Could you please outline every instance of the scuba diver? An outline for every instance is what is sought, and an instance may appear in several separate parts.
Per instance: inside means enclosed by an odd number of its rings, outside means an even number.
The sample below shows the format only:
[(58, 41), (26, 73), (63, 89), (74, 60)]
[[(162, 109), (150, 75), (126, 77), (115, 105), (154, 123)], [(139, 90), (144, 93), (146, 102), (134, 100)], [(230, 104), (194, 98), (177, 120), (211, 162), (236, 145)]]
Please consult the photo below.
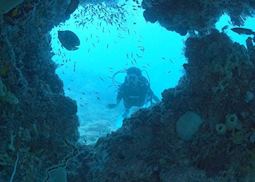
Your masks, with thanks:
[[(151, 105), (160, 101), (158, 97), (154, 94), (150, 87), (149, 81), (142, 75), (142, 71), (139, 68), (133, 67), (130, 68), (126, 70), (126, 75), (124, 83), (121, 84), (118, 90), (118, 92), (115, 104), (110, 104), (109, 103), (108, 108), (115, 108), (120, 102), (123, 99), (125, 110), (124, 114), (122, 115), (124, 118), (128, 116), (130, 108), (134, 106), (139, 107), (141, 107), (148, 103), (152, 104)], [(117, 74), (119, 73), (118, 71)]]

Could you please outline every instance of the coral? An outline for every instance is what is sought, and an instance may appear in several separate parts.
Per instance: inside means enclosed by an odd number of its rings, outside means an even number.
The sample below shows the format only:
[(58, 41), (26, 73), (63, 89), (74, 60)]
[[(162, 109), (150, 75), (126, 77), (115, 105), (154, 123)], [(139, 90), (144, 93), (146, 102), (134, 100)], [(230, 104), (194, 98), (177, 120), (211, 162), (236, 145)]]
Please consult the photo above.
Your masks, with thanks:
[(15, 7), (23, 2), (23, 0), (0, 0), (0, 5), (1, 3), (0, 10), (0, 15), (1, 15), (8, 12), (9, 11)]
[(232, 140), (234, 144), (244, 144), (244, 143), (246, 139), (246, 137), (244, 131), (234, 131), (232, 134)]
[(57, 168), (53, 171), (51, 173), (48, 181), (51, 182), (57, 182), (55, 181), (62, 182), (67, 182), (67, 173), (65, 168), (60, 167), (58, 168)]
[[(17, 153), (19, 154), (19, 159), (15, 174), (14, 180), (25, 181), (41, 181), (47, 176), (47, 170), (52, 166), (60, 164), (73, 151), (72, 147), (66, 144), (65, 139), (75, 144), (78, 139), (78, 120), (76, 115), (77, 109), (76, 103), (72, 100), (64, 96), (63, 88), (63, 84), (55, 73), (56, 66), (51, 59), (52, 56), (49, 41), (49, 32), (53, 27), (66, 19), (69, 15), (65, 14), (69, 2), (67, 0), (63, 1), (38, 1), (30, 0), (20, 4), (14, 9), (5, 14), (0, 20), (0, 119), (0, 137), (1, 141), (0, 148), (0, 154), (1, 158), (0, 167), (1, 172), (0, 177), (1, 181), (8, 181), (12, 175)], [(9, 7), (8, 9), (17, 5), (18, 1), (0, 1), (1, 5), (0, 9)], [(9, 3), (4, 6), (2, 6), (4, 2)], [(21, 17), (18, 11), (22, 12)]]
[(0, 152), (0, 166), (10, 166), (12, 164), (12, 160), (11, 157), (6, 154), (7, 153), (1, 154)]
[(226, 116), (226, 120), (225, 123), (228, 130), (232, 130), (240, 128), (240, 123), (238, 118), (236, 114), (229, 114)]
[[(165, 0), (158, 1), (148, 0), (143, 0), (144, 15), (147, 20), (158, 21), (170, 30), (174, 30), (182, 34), (195, 30), (199, 30), (199, 36), (187, 38), (185, 52), (188, 62), (184, 67), (186, 73), (176, 88), (166, 90), (163, 94), (163, 102), (151, 108), (140, 110), (124, 121), (123, 127), (117, 131), (99, 139), (95, 145), (87, 146), (77, 146), (78, 132), (77, 134), (78, 120), (76, 115), (77, 109), (76, 102), (64, 96), (63, 85), (55, 73), (56, 66), (51, 60), (48, 32), (55, 25), (69, 17), (66, 13), (70, 3), (66, 1), (35, 1), (30, 1), (32, 9), (19, 18), (15, 16), (14, 21), (9, 21), (8, 17), (0, 20), (0, 55), (1, 65), (0, 94), (1, 98), (0, 111), (1, 116), (0, 127), (0, 170), (0, 181), (8, 181), (12, 175), (21, 182), (26, 181), (41, 181), (49, 179), (51, 173), (58, 169), (66, 169), (68, 180), (78, 182), (83, 181), (96, 182), (100, 181), (125, 182), (212, 181), (240, 181), (242, 177), (249, 178), (253, 177), (254, 165), (253, 137), (255, 105), (254, 99), (247, 103), (244, 99), (247, 92), (255, 92), (254, 62), (250, 52), (245, 47), (231, 41), (225, 34), (210, 30), (218, 18), (224, 11), (229, 13), (234, 23), (240, 24), (240, 15), (248, 16), (251, 12), (255, 5), (251, 0), (240, 1), (218, 0), (213, 2), (198, 0), (179, 1)], [(176, 132), (176, 122), (188, 111), (192, 111), (198, 123), (191, 132), (192, 140), (185, 142), (180, 140)], [(218, 131), (224, 133), (224, 127), (218, 123), (224, 123), (230, 129), (223, 135), (218, 135), (215, 126)], [(242, 127), (236, 127), (237, 118)], [(12, 99), (1, 99), (7, 96)], [(202, 117), (203, 125), (199, 125)], [(24, 8), (22, 3), (19, 8)], [(209, 35), (201, 36), (209, 32)]]
[(244, 101), (247, 103), (251, 102), (254, 98), (254, 93), (250, 91), (247, 91), (244, 97)]
[(217, 134), (222, 135), (224, 135), (225, 134), (227, 129), (226, 130), (226, 125), (222, 123), (218, 124), (217, 124), (215, 128), (217, 133)]
[(6, 92), (6, 88), (1, 79), (0, 77), (0, 97), (3, 97), (4, 96)]
[(238, 1), (238, 0), (227, 1), (217, 0), (213, 1), (203, 0), (179, 0), (178, 2), (174, 0), (163, 0), (159, 1), (155, 0), (143, 0), (142, 5), (145, 10), (144, 12), (144, 16), (147, 21), (154, 22), (158, 21), (164, 27), (171, 31), (175, 31), (184, 36), (187, 32), (199, 31), (201, 33), (208, 33), (214, 26), (218, 19), (223, 13), (227, 13), (230, 15), (232, 23), (236, 25), (240, 25), (243, 23), (243, 19), (247, 16), (251, 16), (254, 12), (255, 4), (253, 0)]
[[(69, 174), (69, 179), (76, 182), (85, 181), (95, 182), (100, 181), (124, 182), (129, 181), (157, 182), (180, 181), (240, 181), (253, 176), (250, 170), (241, 168), (249, 164), (249, 149), (253, 148), (252, 139), (252, 128), (254, 128), (254, 101), (247, 102), (243, 99), (247, 92), (255, 89), (254, 65), (250, 60), (249, 54), (245, 47), (233, 42), (224, 34), (214, 31), (210, 35), (198, 37), (192, 37), (187, 40), (185, 54), (188, 60), (184, 67), (186, 73), (176, 88), (166, 90), (163, 94), (163, 102), (159, 105), (149, 109), (140, 110), (129, 118), (124, 120), (123, 127), (117, 131), (99, 139), (89, 150), (85, 147), (82, 153), (71, 166), (79, 166)], [(176, 121), (184, 119), (182, 127), (190, 127), (193, 115), (199, 121), (203, 119), (203, 123), (195, 126), (190, 135), (182, 135), (190, 139), (188, 143), (180, 140), (176, 128)]]
[[(254, 65), (250, 62), (249, 55), (245, 47), (233, 42), (224, 34), (222, 34), (216, 31), (207, 36), (199, 38), (189, 38), (186, 42), (186, 49), (185, 54), (189, 59), (188, 64), (184, 66), (190, 83), (189, 91), (195, 97), (199, 97), (200, 102), (204, 104), (199, 104), (199, 100), (197, 107), (202, 107), (203, 113), (210, 111), (203, 111), (207, 108), (202, 106), (208, 103), (210, 107), (214, 107), (214, 113), (221, 113), (225, 115), (229, 112), (235, 112), (235, 108), (239, 108), (240, 102), (246, 93), (249, 86), (249, 82), (254, 79), (251, 72), (254, 70)], [(230, 110), (224, 110), (225, 114), (219, 111), (220, 107), (228, 108)], [(201, 76), (195, 73), (199, 70), (203, 76)], [(202, 47), (204, 51), (200, 51)], [(199, 90), (195, 88), (202, 88)]]
[(3, 83), (0, 77), (0, 102), (6, 102), (10, 104), (18, 104), (19, 102), (18, 98), (12, 93), (9, 91), (8, 91), (6, 87)]
[(17, 153), (16, 159), (13, 170), (10, 180), (10, 182), (13, 182), (17, 169), (17, 167), (19, 160), (19, 153)]

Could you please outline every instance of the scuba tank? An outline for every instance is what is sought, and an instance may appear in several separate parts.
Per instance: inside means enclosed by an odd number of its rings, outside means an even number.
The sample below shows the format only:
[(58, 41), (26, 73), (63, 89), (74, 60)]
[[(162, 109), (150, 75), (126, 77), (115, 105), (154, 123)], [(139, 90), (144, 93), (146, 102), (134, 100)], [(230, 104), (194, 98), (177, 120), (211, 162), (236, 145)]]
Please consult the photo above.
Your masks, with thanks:
[(128, 74), (133, 73), (138, 74), (142, 76), (143, 71), (144, 72), (146, 76), (146, 78), (150, 86), (150, 78), (148, 72), (145, 70), (140, 70), (140, 69), (135, 67), (131, 67), (131, 68), (120, 70), (114, 73), (112, 77), (112, 79), (113, 85), (119, 87), (122, 83), (116, 80), (116, 76), (123, 73)]

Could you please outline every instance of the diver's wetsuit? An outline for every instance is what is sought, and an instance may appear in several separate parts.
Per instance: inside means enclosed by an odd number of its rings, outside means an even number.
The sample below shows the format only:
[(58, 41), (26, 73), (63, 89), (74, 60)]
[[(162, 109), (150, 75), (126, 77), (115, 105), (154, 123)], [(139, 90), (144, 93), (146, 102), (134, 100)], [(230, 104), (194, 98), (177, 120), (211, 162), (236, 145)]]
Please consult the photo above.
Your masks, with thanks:
[(139, 78), (139, 83), (135, 85), (126, 81), (120, 86), (117, 97), (117, 100), (119, 100), (123, 99), (125, 108), (129, 110), (132, 106), (136, 106), (140, 107), (144, 105), (147, 101), (149, 95), (153, 93), (152, 92), (150, 88), (149, 83), (145, 77), (141, 76)]

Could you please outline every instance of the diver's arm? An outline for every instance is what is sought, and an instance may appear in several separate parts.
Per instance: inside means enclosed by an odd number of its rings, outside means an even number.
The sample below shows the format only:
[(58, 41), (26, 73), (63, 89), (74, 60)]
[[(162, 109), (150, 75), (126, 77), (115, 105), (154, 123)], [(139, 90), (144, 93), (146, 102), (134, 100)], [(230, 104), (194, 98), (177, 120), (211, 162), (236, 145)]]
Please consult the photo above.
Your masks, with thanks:
[(117, 106), (120, 102), (122, 98), (122, 93), (119, 89), (119, 91), (116, 98), (116, 104)]
[(123, 94), (124, 91), (124, 88), (123, 83), (119, 88), (118, 93), (116, 99), (116, 105), (118, 105), (122, 99), (123, 97), (124, 92)]
[(150, 91), (149, 91), (151, 96), (151, 100), (156, 102), (156, 103), (160, 102), (160, 100), (154, 93), (150, 87)]
[(121, 85), (118, 91), (118, 93), (116, 99), (116, 103), (114, 104), (108, 104), (107, 107), (111, 109), (117, 107), (118, 106), (120, 102), (123, 97), (123, 86)]

